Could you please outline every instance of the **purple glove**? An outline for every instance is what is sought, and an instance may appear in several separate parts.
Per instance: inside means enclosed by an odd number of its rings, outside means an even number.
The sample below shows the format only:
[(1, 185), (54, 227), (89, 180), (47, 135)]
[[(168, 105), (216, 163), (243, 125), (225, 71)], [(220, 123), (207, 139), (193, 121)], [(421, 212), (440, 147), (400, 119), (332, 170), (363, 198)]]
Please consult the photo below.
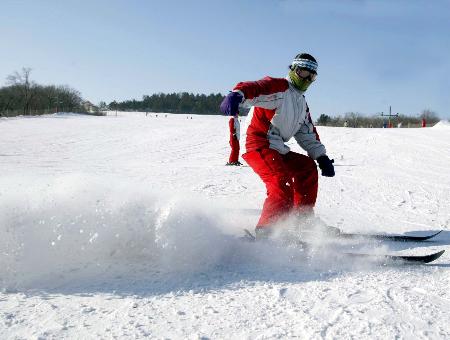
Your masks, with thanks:
[(237, 92), (230, 92), (224, 99), (221, 104), (220, 107), (220, 111), (225, 115), (233, 116), (237, 114), (238, 114), (238, 112), (239, 104), (242, 102), (243, 96)]

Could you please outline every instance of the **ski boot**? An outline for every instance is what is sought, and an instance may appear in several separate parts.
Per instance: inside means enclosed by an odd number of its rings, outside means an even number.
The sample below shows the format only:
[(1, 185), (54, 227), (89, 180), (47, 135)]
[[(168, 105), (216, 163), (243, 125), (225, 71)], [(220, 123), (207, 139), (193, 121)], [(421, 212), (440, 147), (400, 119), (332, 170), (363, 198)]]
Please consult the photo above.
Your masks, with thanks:
[(331, 237), (340, 235), (340, 229), (336, 227), (330, 226), (321, 219), (313, 214), (307, 214), (303, 215), (298, 215), (298, 223), (299, 229), (298, 229), (300, 233), (311, 233), (311, 234), (315, 233), (320, 235), (331, 236)]
[(269, 227), (257, 226), (255, 229), (255, 239), (258, 240), (266, 240), (270, 238), (273, 234), (273, 227)]
[(235, 162), (227, 162), (226, 165), (228, 166), (232, 166), (230, 165), (235, 166), (239, 166), (244, 165), (238, 161)]

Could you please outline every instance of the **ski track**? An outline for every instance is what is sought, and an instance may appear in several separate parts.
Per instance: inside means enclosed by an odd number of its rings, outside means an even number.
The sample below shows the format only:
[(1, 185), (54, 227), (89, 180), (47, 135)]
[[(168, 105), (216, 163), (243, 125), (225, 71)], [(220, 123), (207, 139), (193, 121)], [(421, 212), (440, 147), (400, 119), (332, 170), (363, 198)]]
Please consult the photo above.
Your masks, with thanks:
[[(228, 156), (228, 117), (160, 114), (121, 113), (117, 116), (93, 117), (66, 114), (0, 120), (0, 339), (134, 339), (138, 338), (173, 339), (367, 339), (444, 339), (450, 337), (450, 249), (435, 263), (423, 266), (383, 266), (365, 261), (343, 262), (333, 252), (334, 247), (356, 251), (422, 253), (448, 248), (450, 241), (450, 154), (450, 127), (419, 129), (381, 129), (317, 128), (336, 166), (336, 178), (320, 178), (319, 198), (316, 211), (324, 220), (349, 232), (410, 232), (445, 229), (434, 241), (419, 244), (349, 240), (340, 245), (320, 244), (310, 253), (236, 241), (233, 236), (255, 225), (265, 194), (265, 188), (249, 167), (225, 167)], [(301, 151), (295, 143), (289, 142), (292, 150)]]

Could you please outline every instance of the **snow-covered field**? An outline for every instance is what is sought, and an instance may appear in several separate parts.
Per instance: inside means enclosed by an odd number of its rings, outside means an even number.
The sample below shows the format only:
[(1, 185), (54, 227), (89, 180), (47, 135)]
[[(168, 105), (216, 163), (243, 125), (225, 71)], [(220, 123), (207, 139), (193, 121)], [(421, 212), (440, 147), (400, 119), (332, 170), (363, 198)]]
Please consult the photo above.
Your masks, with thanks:
[[(27, 118), (0, 119), (0, 339), (129, 339), (148, 337), (162, 339), (263, 339), (267, 338), (336, 339), (449, 339), (450, 329), (450, 126), (443, 122), (430, 129), (354, 129), (318, 127), (321, 137), (336, 165), (336, 178), (321, 178), (316, 213), (327, 222), (353, 232), (409, 233), (445, 229), (435, 242), (408, 244), (352, 241), (344, 245), (319, 245), (311, 253), (265, 244), (254, 244), (236, 240), (244, 227), (254, 228), (265, 194), (264, 187), (250, 167), (225, 167), (229, 151), (227, 117), (128, 113), (96, 118), (67, 114)], [(344, 259), (335, 250), (339, 247), (361, 252), (420, 254), (442, 249), (449, 249), (436, 263), (420, 266), (384, 266), (376, 263)]]

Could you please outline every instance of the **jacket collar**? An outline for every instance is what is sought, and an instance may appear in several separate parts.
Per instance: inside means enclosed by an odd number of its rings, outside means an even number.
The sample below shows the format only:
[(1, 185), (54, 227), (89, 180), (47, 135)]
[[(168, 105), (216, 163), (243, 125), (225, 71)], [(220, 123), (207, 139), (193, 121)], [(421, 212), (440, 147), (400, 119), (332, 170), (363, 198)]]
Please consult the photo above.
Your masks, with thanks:
[(288, 81), (289, 85), (290, 88), (294, 90), (301, 95), (305, 95), (303, 94), (307, 91), (302, 91), (296, 88), (293, 83), (289, 75), (287, 75), (285, 79)]

